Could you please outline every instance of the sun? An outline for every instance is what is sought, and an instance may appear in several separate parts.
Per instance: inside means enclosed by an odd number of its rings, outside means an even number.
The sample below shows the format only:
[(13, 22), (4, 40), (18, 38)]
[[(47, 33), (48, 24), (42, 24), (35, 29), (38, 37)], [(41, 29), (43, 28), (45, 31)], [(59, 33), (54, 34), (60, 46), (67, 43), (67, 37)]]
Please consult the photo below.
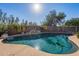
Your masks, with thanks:
[(40, 12), (42, 8), (41, 9), (41, 4), (33, 4), (33, 8), (35, 12)]

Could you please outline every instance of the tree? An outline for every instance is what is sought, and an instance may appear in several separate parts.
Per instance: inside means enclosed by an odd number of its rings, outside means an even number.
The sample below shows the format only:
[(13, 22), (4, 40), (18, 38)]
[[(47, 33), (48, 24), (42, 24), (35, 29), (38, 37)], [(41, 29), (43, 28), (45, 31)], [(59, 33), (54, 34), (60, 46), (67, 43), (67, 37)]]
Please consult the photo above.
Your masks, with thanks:
[(48, 12), (50, 13), (46, 16), (45, 22), (44, 20), (43, 25), (52, 26), (57, 26), (59, 24), (60, 25), (63, 21), (63, 19), (67, 16), (62, 12), (57, 13), (54, 9), (53, 11)]
[(4, 13), (2, 18), (2, 22), (5, 23), (6, 23), (7, 19), (7, 13)]
[(0, 33), (4, 33), (6, 30), (10, 32), (7, 33), (10, 33), (21, 32), (21, 24), (19, 24), (19, 18), (17, 17), (12, 16), (14, 15), (7, 16), (7, 13), (4, 13), (0, 8)]
[(7, 28), (6, 23), (7, 16), (6, 18), (7, 13), (4, 13), (0, 8), (0, 32), (4, 32)]
[(67, 21), (66, 20), (65, 26), (79, 26), (79, 18), (73, 18), (71, 19)]
[(32, 26), (34, 24), (31, 22), (29, 22), (29, 26)]
[(2, 21), (2, 17), (3, 13), (1, 9), (0, 10), (0, 21)]
[(9, 20), (10, 24), (13, 24), (15, 21), (15, 19), (13, 15), (10, 15)]
[(16, 16), (15, 23), (17, 23), (18, 25), (19, 20), (18, 16), (17, 18)]
[(25, 21), (25, 25), (29, 24), (28, 23), (26, 19)]

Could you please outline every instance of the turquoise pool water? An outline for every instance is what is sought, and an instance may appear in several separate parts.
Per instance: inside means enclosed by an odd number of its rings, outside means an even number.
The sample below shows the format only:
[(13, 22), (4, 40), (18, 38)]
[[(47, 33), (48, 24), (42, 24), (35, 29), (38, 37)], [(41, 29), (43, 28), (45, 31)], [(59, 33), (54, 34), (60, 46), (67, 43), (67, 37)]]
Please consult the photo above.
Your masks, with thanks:
[(55, 34), (55, 35), (51, 33), (42, 33), (44, 34), (39, 34), (29, 35), (17, 36), (13, 37), (9, 37), (2, 42), (14, 44), (22, 44), (31, 46), (36, 49), (49, 53), (56, 54), (61, 54), (70, 52), (72, 50), (73, 46), (68, 38), (68, 35), (59, 35)]

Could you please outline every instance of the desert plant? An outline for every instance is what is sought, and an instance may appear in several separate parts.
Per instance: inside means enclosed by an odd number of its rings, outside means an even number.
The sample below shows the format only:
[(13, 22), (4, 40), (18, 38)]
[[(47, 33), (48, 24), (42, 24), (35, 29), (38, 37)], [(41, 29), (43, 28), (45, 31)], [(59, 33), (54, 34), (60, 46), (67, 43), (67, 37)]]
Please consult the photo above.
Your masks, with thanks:
[(79, 39), (79, 32), (77, 32), (77, 36)]
[(27, 21), (28, 20), (23, 21), (23, 19), (21, 23), (19, 17), (15, 17), (12, 15), (7, 16), (7, 13), (4, 13), (0, 8), (0, 34), (1, 36), (3, 32), (4, 34), (7, 30), (9, 35), (10, 32), (10, 34), (14, 33), (15, 34), (19, 32), (21, 33), (23, 29), (24, 31), (24, 27), (26, 31)]

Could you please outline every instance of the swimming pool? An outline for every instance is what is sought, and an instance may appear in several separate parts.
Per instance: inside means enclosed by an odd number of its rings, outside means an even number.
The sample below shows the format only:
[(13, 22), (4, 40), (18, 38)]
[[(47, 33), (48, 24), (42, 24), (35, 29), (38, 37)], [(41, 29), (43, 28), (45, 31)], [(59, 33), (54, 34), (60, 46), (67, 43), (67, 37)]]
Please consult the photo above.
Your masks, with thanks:
[(56, 54), (62, 54), (67, 53), (71, 51), (72, 51), (73, 46), (69, 39), (68, 40), (68, 35), (64, 35), (60, 34), (61, 35), (58, 34), (46, 33), (43, 33), (39, 34), (27, 35), (17, 36), (9, 37), (4, 40), (3, 41), (3, 42), (13, 44), (22, 44), (31, 46), (36, 49), (49, 53)]

